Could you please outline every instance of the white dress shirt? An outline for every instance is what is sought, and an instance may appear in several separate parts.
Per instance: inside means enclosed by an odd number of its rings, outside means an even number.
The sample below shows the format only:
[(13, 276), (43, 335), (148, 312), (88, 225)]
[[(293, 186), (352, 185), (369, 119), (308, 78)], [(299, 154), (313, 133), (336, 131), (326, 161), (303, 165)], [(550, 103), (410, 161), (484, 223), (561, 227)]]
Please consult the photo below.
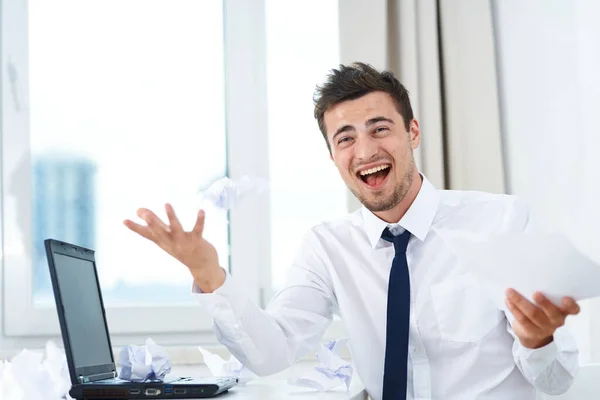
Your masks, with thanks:
[(321, 340), (335, 313), (339, 313), (347, 330), (350, 351), (358, 374), (373, 400), (381, 400), (384, 367), (388, 279), (394, 255), (394, 246), (379, 237), (387, 225), (395, 234), (406, 229), (413, 233), (407, 251), (411, 290), (407, 399), (497, 399), (526, 400), (535, 399), (538, 392), (557, 394), (566, 391), (571, 385), (578, 368), (578, 349), (565, 328), (559, 328), (551, 344), (536, 350), (524, 348), (513, 333), (511, 326), (512, 316), (507, 310), (496, 307), (473, 277), (460, 272), (456, 258), (444, 243), (443, 230), (452, 230), (473, 234), (518, 233), (531, 229), (529, 209), (514, 196), (474, 192), (437, 190), (423, 176), (423, 184), (413, 204), (398, 224), (389, 225), (364, 208), (342, 218), (317, 225), (308, 232), (288, 272), (285, 287), (277, 293), (265, 311), (243, 296), (242, 283), (227, 273), (225, 283), (212, 294), (198, 294), (199, 299), (214, 318), (215, 335), (242, 363), (259, 375), (266, 375), (283, 370), (315, 348)]

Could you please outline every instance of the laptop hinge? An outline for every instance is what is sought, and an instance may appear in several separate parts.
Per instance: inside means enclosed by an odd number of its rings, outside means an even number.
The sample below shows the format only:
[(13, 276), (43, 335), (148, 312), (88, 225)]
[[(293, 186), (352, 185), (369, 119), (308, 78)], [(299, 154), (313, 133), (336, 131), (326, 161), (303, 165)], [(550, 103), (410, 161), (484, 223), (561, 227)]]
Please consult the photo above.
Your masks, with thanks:
[(82, 383), (86, 383), (107, 379), (113, 379), (117, 377), (117, 375), (116, 371), (112, 371), (107, 373), (96, 374), (85, 376), (80, 375), (79, 378), (79, 382)]

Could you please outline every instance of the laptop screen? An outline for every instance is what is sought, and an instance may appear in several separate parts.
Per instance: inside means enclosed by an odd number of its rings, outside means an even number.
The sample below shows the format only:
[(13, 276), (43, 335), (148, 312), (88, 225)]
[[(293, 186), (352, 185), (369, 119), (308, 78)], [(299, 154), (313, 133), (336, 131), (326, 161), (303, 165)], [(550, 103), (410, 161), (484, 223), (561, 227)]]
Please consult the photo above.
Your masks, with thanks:
[(108, 333), (104, 318), (98, 283), (96, 278), (94, 262), (61, 254), (54, 252), (54, 261), (57, 279), (64, 309), (64, 316), (69, 338), (75, 368), (104, 365), (113, 363), (109, 342)]

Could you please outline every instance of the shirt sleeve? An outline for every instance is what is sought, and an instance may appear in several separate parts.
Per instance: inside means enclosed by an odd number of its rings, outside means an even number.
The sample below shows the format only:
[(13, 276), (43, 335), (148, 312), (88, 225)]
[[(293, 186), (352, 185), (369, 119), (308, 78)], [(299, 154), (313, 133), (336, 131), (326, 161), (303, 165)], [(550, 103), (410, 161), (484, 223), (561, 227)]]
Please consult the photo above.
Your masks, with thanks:
[(238, 281), (227, 272), (224, 284), (212, 293), (203, 293), (194, 285), (193, 292), (197, 293), (197, 298), (213, 318), (213, 329), (219, 342), (226, 346), (238, 360), (256, 374), (264, 376), (284, 370), (317, 346), (331, 322), (337, 306), (333, 293), (331, 279), (322, 256), (316, 249), (316, 237), (310, 234), (305, 238), (287, 273), (285, 285), (274, 297), (264, 310), (250, 300), (244, 293), (243, 283)]
[[(512, 328), (514, 317), (506, 307), (504, 311), (508, 318), (507, 329), (514, 339), (512, 352), (516, 365), (527, 380), (536, 388), (546, 394), (555, 395), (565, 393), (572, 385), (579, 368), (579, 352), (575, 340), (564, 326), (556, 330), (552, 342), (547, 345), (537, 349), (531, 349), (524, 347), (516, 336)], [(508, 221), (512, 230), (520, 232), (535, 232), (537, 228), (528, 205), (516, 198), (512, 210), (508, 215)]]
[(556, 330), (552, 343), (537, 349), (530, 349), (523, 346), (515, 335), (511, 325), (513, 317), (509, 315), (508, 331), (514, 337), (513, 350), (513, 357), (517, 366), (525, 378), (535, 387), (544, 393), (551, 395), (556, 395), (564, 393), (571, 387), (579, 368), (578, 355), (579, 353), (575, 342), (570, 333), (563, 327)]

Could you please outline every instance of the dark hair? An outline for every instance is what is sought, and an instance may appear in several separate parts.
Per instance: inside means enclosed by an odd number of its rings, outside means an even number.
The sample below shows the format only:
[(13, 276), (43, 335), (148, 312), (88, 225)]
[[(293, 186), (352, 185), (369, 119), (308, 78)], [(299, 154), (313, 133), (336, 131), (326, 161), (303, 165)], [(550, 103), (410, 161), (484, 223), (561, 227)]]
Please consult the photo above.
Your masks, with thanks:
[(344, 101), (356, 99), (375, 91), (381, 91), (389, 94), (395, 103), (398, 111), (403, 117), (407, 131), (413, 118), (413, 113), (408, 92), (391, 71), (380, 72), (370, 65), (359, 62), (346, 66), (341, 64), (339, 68), (331, 70), (324, 83), (317, 87), (313, 99), (315, 107), (314, 115), (318, 122), (319, 127), (324, 137), (330, 152), (331, 148), (327, 138), (324, 120), (325, 112), (332, 107)]

